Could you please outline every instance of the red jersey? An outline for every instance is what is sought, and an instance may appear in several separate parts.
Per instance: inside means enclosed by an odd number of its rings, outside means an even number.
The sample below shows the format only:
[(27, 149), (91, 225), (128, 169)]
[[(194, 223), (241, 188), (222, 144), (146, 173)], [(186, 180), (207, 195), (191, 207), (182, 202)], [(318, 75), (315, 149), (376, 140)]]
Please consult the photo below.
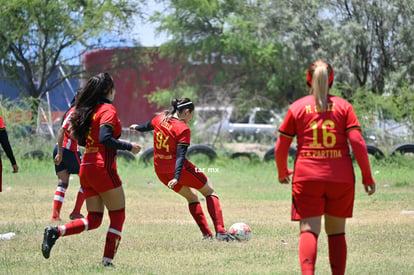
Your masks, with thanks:
[(5, 125), (2, 117), (0, 115), (0, 129), (3, 128), (5, 128)]
[(65, 129), (64, 139), (63, 140), (62, 147), (74, 152), (80, 151), (77, 143), (75, 139), (72, 138), (70, 134), (71, 126), (72, 126), (70, 120), (71, 115), (75, 109), (75, 106), (71, 107), (65, 115), (65, 116), (64, 120), (62, 124), (62, 128)]
[(293, 178), (293, 182), (318, 181), (343, 182), (355, 182), (354, 171), (347, 139), (347, 131), (361, 128), (351, 104), (345, 100), (336, 96), (328, 95), (328, 102), (327, 111), (319, 112), (316, 109), (313, 94), (302, 98), (294, 102), (290, 107), (287, 113), (285, 120), (279, 128), (279, 132), (283, 135), (290, 137), (296, 136), (297, 140), (297, 155)]
[(170, 118), (172, 119), (163, 122), (164, 114), (158, 114), (151, 122), (154, 129), (154, 167), (157, 173), (173, 173), (175, 169), (177, 150), (177, 145), (190, 145), (191, 133), (189, 128), (186, 123), (180, 120), (175, 118)]
[(122, 131), (122, 127), (119, 118), (118, 119), (116, 108), (112, 104), (104, 103), (99, 105), (95, 108), (88, 134), (86, 141), (84, 157), (82, 159), (82, 165), (93, 164), (97, 166), (104, 167), (116, 167), (115, 157), (116, 155), (116, 150), (105, 146), (99, 142), (99, 135), (100, 127), (104, 125), (110, 125), (113, 129), (113, 134), (114, 138), (119, 138)]

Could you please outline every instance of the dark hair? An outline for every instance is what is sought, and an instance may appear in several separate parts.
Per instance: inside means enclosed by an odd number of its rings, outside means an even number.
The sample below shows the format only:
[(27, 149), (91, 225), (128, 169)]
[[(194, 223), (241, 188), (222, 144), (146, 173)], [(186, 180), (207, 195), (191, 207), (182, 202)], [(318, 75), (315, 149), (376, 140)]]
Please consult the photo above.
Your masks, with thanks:
[(162, 120), (167, 120), (171, 118), (175, 113), (181, 114), (184, 110), (188, 109), (191, 112), (193, 112), (195, 107), (193, 102), (188, 98), (179, 99), (175, 98), (171, 101), (171, 107), (167, 110), (164, 113), (164, 119)]
[(88, 133), (91, 122), (92, 115), (94, 110), (97, 105), (103, 103), (107, 97), (109, 93), (114, 86), (113, 78), (106, 72), (105, 73), (101, 73), (90, 78), (80, 92), (77, 98), (76, 103), (76, 107), (73, 113), (71, 118), (72, 128), (72, 134), (77, 141), (79, 145), (83, 146), (86, 145), (86, 137)]

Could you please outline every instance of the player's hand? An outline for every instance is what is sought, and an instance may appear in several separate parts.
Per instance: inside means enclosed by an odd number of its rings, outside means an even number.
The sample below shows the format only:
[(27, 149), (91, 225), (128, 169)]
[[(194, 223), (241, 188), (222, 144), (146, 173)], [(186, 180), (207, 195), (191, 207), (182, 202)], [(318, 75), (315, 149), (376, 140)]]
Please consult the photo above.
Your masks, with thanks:
[(136, 154), (138, 154), (140, 152), (141, 148), (141, 146), (137, 143), (133, 142), (131, 143), (132, 145), (131, 153)]
[(279, 179), (279, 181), (282, 185), (283, 184), (289, 184), (290, 182), (290, 177), (289, 176), (281, 179)]
[(168, 187), (168, 188), (172, 189), (178, 182), (178, 180), (174, 178), (175, 179), (170, 180), (167, 185)]
[[(288, 168), (284, 175), (283, 173), (281, 176), (283, 177), (279, 177), (279, 182), (282, 184), (289, 184), (290, 182), (290, 175), (294, 174), (293, 173), (293, 171), (289, 169)], [(280, 173), (279, 174), (280, 176)]]
[(132, 131), (139, 132), (135, 130), (137, 129), (134, 129), (139, 125), (137, 124), (133, 124), (129, 126), (129, 129)]
[(13, 169), (13, 173), (18, 173), (19, 168), (17, 164), (13, 164), (15, 165), (12, 165)]
[(56, 165), (60, 165), (61, 162), (63, 158), (62, 154), (59, 154), (59, 153), (55, 156), (54, 161), (54, 162)]
[(374, 183), (370, 185), (364, 185), (365, 190), (368, 195), (371, 195), (375, 193), (376, 189), (376, 184)]

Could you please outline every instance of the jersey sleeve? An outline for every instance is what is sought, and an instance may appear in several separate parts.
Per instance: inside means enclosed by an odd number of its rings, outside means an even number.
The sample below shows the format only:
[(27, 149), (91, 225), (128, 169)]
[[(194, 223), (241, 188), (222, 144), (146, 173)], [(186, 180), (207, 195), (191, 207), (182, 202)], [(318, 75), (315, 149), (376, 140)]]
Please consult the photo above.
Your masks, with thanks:
[(177, 141), (177, 145), (187, 145), (187, 147), (190, 143), (191, 137), (191, 133), (189, 128), (188, 127), (182, 131), (178, 137)]
[(2, 117), (0, 115), (0, 128), (5, 128), (5, 125)]
[(296, 134), (296, 125), (292, 111), (289, 109), (283, 122), (280, 126), (279, 129), (279, 133), (287, 137), (293, 138)]
[(356, 129), (361, 130), (361, 127), (359, 122), (357, 118), (354, 110), (351, 104), (349, 104), (348, 109), (346, 123), (346, 131), (353, 130), (351, 129)]
[(100, 127), (104, 125), (106, 125), (112, 127), (112, 128), (117, 124), (118, 120), (116, 109), (111, 105), (107, 104), (107, 108), (102, 112), (99, 123)]
[(67, 113), (65, 118), (62, 124), (62, 128), (66, 129), (64, 130), (69, 130), (70, 126), (71, 126), (70, 121), (71, 115), (73, 112), (73, 110)]

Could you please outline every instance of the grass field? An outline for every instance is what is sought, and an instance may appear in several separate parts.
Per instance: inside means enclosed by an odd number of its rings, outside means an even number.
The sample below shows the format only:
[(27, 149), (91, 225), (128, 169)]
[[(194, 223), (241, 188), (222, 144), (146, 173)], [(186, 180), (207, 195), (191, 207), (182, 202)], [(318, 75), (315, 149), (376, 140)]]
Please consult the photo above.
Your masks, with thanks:
[[(229, 243), (214, 241), (201, 241), (201, 234), (189, 213), (185, 200), (162, 185), (156, 177), (151, 167), (145, 167), (137, 161), (130, 162), (120, 159), (118, 163), (119, 171), (127, 197), (126, 217), (121, 244), (114, 261), (116, 268), (104, 268), (100, 266), (108, 223), (107, 212), (100, 228), (77, 235), (60, 238), (54, 247), (49, 260), (43, 258), (40, 249), (44, 227), (50, 224), (53, 197), (56, 185), (52, 159), (42, 161), (18, 159), (20, 170), (19, 174), (11, 174), (8, 160), (3, 157), (3, 191), (0, 195), (0, 233), (15, 232), (16, 236), (11, 240), (0, 241), (0, 274), (227, 274), (300, 274), (297, 252), (298, 244), (298, 224), (290, 221), (290, 187), (278, 184), (274, 163), (264, 163), (250, 164), (222, 159), (213, 164), (198, 163), (199, 167), (206, 168), (207, 173), (220, 197), (226, 227), (240, 220), (250, 225), (254, 234), (252, 240), (244, 243)], [(414, 161), (410, 157), (395, 160), (373, 161), (372, 168), (377, 184), (377, 193), (370, 197), (366, 195), (360, 182), (359, 168), (356, 169), (357, 187), (354, 216), (347, 224), (348, 257), (347, 274), (414, 274), (414, 215), (401, 214), (401, 210), (414, 210)], [(323, 232), (319, 238), (317, 266), (317, 274), (330, 274), (326, 236)], [(78, 176), (74, 176), (70, 184), (62, 210), (63, 223), (69, 221), (68, 215), (72, 209), (79, 184)], [(201, 200), (203, 208), (208, 217), (205, 201)]]

